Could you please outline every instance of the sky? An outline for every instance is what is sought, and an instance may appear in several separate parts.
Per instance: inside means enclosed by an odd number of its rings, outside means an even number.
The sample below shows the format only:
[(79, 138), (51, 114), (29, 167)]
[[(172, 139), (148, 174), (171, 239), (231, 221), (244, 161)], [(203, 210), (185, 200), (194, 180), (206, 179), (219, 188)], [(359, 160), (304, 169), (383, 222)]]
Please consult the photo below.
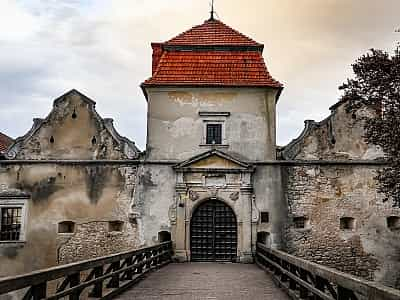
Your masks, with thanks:
[[(14, 138), (25, 134), (31, 127), (33, 118), (45, 118), (51, 109), (53, 100), (64, 93), (75, 88), (97, 102), (96, 109), (104, 117), (113, 118), (117, 130), (135, 142), (144, 151), (146, 134), (146, 101), (138, 85), (151, 75), (151, 42), (165, 41), (194, 26), (203, 23), (209, 16), (210, 0), (0, 0), (0, 119), (0, 131)], [(270, 73), (286, 86), (277, 106), (277, 141), (279, 145), (285, 145), (300, 134), (304, 126), (304, 120), (321, 120), (329, 115), (329, 107), (338, 101), (340, 94), (337, 87), (352, 75), (351, 65), (359, 56), (374, 48), (392, 51), (400, 37), (395, 31), (400, 25), (400, 0), (214, 0), (219, 20), (265, 45), (264, 56)]]

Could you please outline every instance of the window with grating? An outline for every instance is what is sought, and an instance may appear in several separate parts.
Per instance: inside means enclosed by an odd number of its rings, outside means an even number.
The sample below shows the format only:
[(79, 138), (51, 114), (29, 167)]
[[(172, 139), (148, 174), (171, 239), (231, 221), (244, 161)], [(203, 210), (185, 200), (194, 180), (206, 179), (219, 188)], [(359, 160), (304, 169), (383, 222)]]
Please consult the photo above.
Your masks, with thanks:
[(0, 241), (19, 241), (20, 239), (22, 223), (22, 207), (2, 207), (0, 210)]
[(207, 124), (206, 141), (207, 144), (222, 144), (222, 124)]
[(302, 216), (298, 217), (294, 217), (293, 220), (294, 227), (297, 229), (304, 229), (308, 227), (308, 219), (306, 217)]

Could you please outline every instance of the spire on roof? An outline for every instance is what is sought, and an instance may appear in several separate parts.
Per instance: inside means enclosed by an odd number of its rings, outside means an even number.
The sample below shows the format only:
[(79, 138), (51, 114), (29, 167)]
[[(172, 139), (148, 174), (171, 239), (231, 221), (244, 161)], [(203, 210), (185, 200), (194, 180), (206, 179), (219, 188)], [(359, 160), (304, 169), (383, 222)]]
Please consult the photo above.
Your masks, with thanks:
[(214, 16), (215, 12), (214, 7), (214, 0), (212, 0), (211, 5), (211, 13), (210, 20), (214, 20)]

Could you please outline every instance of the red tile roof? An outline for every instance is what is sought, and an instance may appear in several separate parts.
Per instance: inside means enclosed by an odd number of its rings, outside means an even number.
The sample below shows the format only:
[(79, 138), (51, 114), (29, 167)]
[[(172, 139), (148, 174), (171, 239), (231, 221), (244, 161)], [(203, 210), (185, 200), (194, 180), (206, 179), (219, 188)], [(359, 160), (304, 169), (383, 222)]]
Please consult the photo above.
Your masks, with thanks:
[(156, 71), (151, 79), (145, 81), (145, 84), (178, 85), (209, 85), (223, 86), (227, 85), (232, 86), (262, 86), (281, 87), (280, 83), (272, 78), (268, 72), (262, 56), (260, 52), (250, 51), (199, 51), (195, 52), (183, 51), (177, 51), (175, 52), (166, 52), (162, 55)]
[(8, 147), (13, 143), (13, 139), (4, 134), (0, 132), (0, 153), (1, 153), (7, 150)]
[(256, 42), (226, 25), (219, 20), (210, 19), (166, 42), (161, 44), (153, 43), (153, 76), (144, 82), (143, 86), (177, 85), (202, 86), (226, 86), (269, 87), (281, 88), (283, 86), (269, 74), (262, 55), (263, 45)]
[(233, 29), (222, 22), (218, 20), (213, 19), (209, 19), (202, 24), (194, 27), (186, 31), (164, 43), (167, 45), (230, 45), (253, 46), (263, 46), (241, 33)]

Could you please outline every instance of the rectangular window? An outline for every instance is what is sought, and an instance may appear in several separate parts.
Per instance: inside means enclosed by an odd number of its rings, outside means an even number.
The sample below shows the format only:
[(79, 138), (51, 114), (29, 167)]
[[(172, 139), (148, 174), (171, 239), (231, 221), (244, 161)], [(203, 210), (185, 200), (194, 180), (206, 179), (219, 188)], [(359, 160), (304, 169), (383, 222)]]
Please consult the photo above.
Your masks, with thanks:
[(19, 241), (20, 239), (22, 223), (22, 207), (2, 207), (0, 210), (0, 241)]
[(261, 223), (269, 223), (269, 212), (261, 212)]
[(207, 124), (207, 130), (206, 143), (209, 144), (218, 144), (218, 145), (222, 144), (222, 124)]

